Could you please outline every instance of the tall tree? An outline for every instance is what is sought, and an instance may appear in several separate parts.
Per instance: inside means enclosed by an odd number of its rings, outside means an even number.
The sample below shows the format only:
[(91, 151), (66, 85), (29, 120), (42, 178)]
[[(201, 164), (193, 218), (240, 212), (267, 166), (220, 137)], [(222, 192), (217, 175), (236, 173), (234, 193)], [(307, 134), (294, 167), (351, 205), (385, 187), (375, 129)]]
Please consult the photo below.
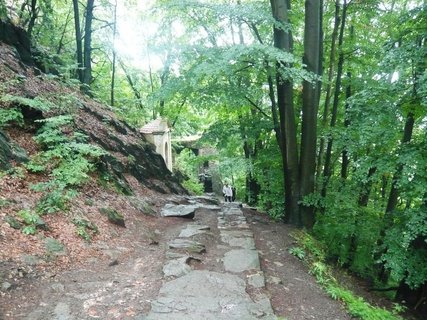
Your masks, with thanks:
[[(282, 152), (282, 156), (284, 172), (285, 198), (285, 221), (297, 225), (301, 225), (301, 221), (299, 211), (299, 177), (298, 154), (297, 129), (296, 125), (293, 98), (293, 80), (285, 77), (283, 71), (288, 65), (282, 61), (277, 61), (277, 68), (278, 70), (276, 78), (277, 95), (280, 123), (280, 131), (283, 137), (277, 140), (283, 141)], [(289, 27), (289, 20), (290, 0), (270, 0), (273, 16), (277, 22), (274, 28), (274, 43), (275, 47), (291, 54), (293, 50), (293, 40), (291, 31)]]
[[(333, 29), (331, 37), (331, 44), (329, 56), (328, 75), (326, 83), (325, 95), (324, 106), (321, 123), (322, 125), (322, 129), (325, 130), (327, 126), (328, 122), (329, 113), (332, 87), (333, 78), (335, 66), (336, 49), (336, 45), (340, 23), (340, 1), (336, 0), (335, 4), (334, 23)], [(318, 155), (317, 160), (317, 177), (320, 177), (322, 169), (322, 164), (324, 153), (325, 142), (325, 138), (323, 135), (320, 140)]]
[(92, 79), (92, 66), (91, 62), (92, 54), (92, 24), (94, 16), (93, 17), (94, 4), (94, 0), (87, 0), (86, 8), (85, 13), (85, 24), (84, 31), (85, 29), (84, 37), (83, 60), (84, 69), (83, 70), (83, 76), (84, 92), (89, 93), (89, 89)]
[[(302, 198), (314, 192), (316, 161), (317, 121), (317, 117), (320, 95), (322, 67), (322, 54), (323, 50), (322, 43), (323, 38), (322, 27), (322, 15), (323, 1), (319, 0), (305, 0), (305, 7), (304, 53), (303, 62), (306, 66), (306, 70), (314, 74), (319, 78), (312, 82), (305, 80), (303, 84), (302, 101), (303, 99), (302, 110), (301, 151), (300, 162), (300, 197)], [(311, 228), (314, 224), (315, 220), (314, 215), (314, 206), (301, 206), (301, 218), (304, 226)]]
[(110, 101), (110, 105), (113, 106), (115, 105), (115, 97), (114, 97), (116, 70), (116, 53), (115, 42), (117, 34), (117, 0), (115, 0), (114, 5), (113, 12), (114, 10), (113, 17), (114, 21), (113, 22), (113, 28), (112, 59), (112, 64), (111, 68), (112, 68), (111, 76), (111, 80)]
[[(339, 56), (337, 70), (335, 87), (330, 125), (331, 128), (335, 127), (337, 121), (338, 113), (339, 100), (341, 92), (342, 74), (343, 74), (344, 58), (343, 45), (347, 14), (348, 5), (347, 0), (344, 0), (343, 5), (339, 38), (338, 43)], [(324, 166), (324, 170), (323, 175), (325, 179), (323, 183), (322, 193), (323, 197), (326, 193), (327, 184), (330, 177), (332, 173), (332, 154), (333, 138), (329, 136), (325, 157)]]
[(77, 72), (78, 78), (83, 84), (83, 50), (82, 41), (81, 26), (80, 21), (79, 4), (78, 0), (73, 0), (74, 19), (75, 31), (76, 52), (77, 66)]

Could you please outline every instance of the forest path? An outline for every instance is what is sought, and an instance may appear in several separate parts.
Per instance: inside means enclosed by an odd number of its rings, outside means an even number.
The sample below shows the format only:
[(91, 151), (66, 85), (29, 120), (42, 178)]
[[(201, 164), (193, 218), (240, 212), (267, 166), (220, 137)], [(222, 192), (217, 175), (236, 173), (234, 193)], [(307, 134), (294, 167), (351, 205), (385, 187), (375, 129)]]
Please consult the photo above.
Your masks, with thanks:
[[(61, 320), (102, 319), (145, 319), (149, 320), (164, 319), (276, 319), (278, 315), (289, 320), (316, 319), (323, 320), (350, 319), (340, 303), (329, 298), (316, 283), (299, 260), (288, 253), (288, 249), (294, 245), (293, 240), (289, 235), (291, 228), (271, 221), (252, 210), (240, 208), (238, 204), (223, 203), (219, 206), (198, 203), (194, 219), (168, 217), (158, 218), (149, 241), (138, 232), (147, 226), (138, 226), (136, 220), (133, 228), (128, 228), (119, 238), (119, 244), (97, 243), (101, 255), (92, 257), (83, 267), (27, 280), (0, 299), (0, 319)], [(205, 197), (190, 198), (191, 203), (209, 200)], [(175, 203), (182, 201), (175, 198)]]

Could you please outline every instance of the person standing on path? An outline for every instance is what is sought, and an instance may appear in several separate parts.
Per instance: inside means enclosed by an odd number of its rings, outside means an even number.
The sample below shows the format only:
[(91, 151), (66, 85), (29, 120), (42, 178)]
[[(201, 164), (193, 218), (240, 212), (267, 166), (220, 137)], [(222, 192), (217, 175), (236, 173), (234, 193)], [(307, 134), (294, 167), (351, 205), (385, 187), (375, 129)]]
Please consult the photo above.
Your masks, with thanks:
[(224, 186), (223, 187), (223, 193), (225, 200), (225, 202), (232, 202), (232, 196), (233, 194), (231, 186), (227, 183), (229, 182), (225, 182)]

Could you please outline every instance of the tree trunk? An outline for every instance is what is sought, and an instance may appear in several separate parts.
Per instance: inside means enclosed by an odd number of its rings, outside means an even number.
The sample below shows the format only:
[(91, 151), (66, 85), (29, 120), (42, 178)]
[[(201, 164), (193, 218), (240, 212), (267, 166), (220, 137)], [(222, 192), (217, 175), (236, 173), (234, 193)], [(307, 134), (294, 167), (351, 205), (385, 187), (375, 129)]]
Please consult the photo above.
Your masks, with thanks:
[(117, 17), (117, 0), (116, 0), (114, 4), (114, 16), (113, 35), (112, 56), (112, 68), (111, 83), (110, 98), (110, 102), (111, 106), (115, 106), (115, 96), (114, 98), (115, 90), (115, 83), (116, 63), (116, 58), (115, 41), (116, 37)]
[[(350, 123), (350, 119), (348, 116), (348, 101), (352, 94), (351, 87), (351, 83), (350, 83), (352, 76), (351, 72), (347, 72), (347, 77), (348, 83), (346, 89), (346, 97), (345, 108), (344, 123), (344, 127), (345, 129), (349, 127)], [(348, 167), (350, 162), (348, 154), (347, 148), (345, 145), (342, 151), (342, 160), (341, 173), (341, 177), (344, 181), (345, 180), (347, 179), (348, 171)]]
[[(386, 209), (386, 213), (391, 213), (396, 207), (398, 199), (399, 194), (398, 185), (404, 167), (404, 163), (400, 163), (397, 168), (392, 180), (392, 183), (390, 193), (388, 200)], [(405, 123), (404, 132), (402, 140), (402, 144), (408, 143), (411, 139), (415, 120), (414, 115), (411, 111), (408, 115)]]
[[(335, 4), (335, 12), (334, 25), (332, 34), (330, 55), (329, 57), (328, 76), (324, 106), (323, 116), (322, 117), (322, 125), (323, 129), (326, 129), (328, 120), (330, 103), (332, 88), (332, 83), (334, 71), (336, 50), (336, 42), (338, 34), (338, 29), (340, 25), (340, 18), (339, 14), (340, 8), (339, 0), (337, 0)], [(325, 142), (325, 138), (323, 136), (320, 140), (319, 150), (317, 160), (317, 177), (319, 178), (321, 174)]]
[[(303, 102), (302, 109), (302, 125), (301, 144), (300, 169), (300, 196), (301, 198), (314, 192), (314, 183), (316, 164), (317, 118), (321, 84), (320, 79), (313, 83), (306, 81), (303, 82), (303, 89), (302, 98)], [(322, 0), (305, 0), (305, 7), (304, 53), (303, 62), (306, 65), (306, 69), (320, 77), (322, 73)], [(315, 210), (314, 206), (301, 205), (300, 210), (302, 223), (306, 227), (311, 229), (315, 221)]]
[[(341, 87), (344, 59), (344, 55), (342, 49), (345, 28), (347, 11), (347, 2), (348, 1), (344, 0), (342, 14), (340, 31), (338, 44), (339, 52), (339, 56), (337, 70), (335, 89), (334, 96), (332, 114), (330, 124), (331, 128), (335, 127), (337, 120), (339, 98), (341, 91)], [(332, 151), (333, 139), (329, 138), (328, 140), (326, 153), (325, 157), (324, 172), (324, 181), (322, 191), (322, 195), (325, 196), (326, 194), (326, 189), (328, 181), (331, 175), (332, 169), (331, 163), (332, 155)]]
[(85, 25), (84, 44), (83, 61), (84, 65), (83, 80), (83, 84), (85, 85), (83, 90), (85, 93), (89, 93), (90, 86), (92, 79), (91, 57), (92, 49), (92, 24), (93, 18), (94, 0), (88, 0), (85, 13)]
[[(273, 127), (275, 134), (276, 140), (281, 150), (281, 155), (284, 152), (283, 147), (282, 135), (280, 129), (279, 117), (278, 116), (276, 100), (274, 82), (273, 78), (271, 75), (271, 68), (269, 62), (266, 60), (264, 63), (267, 70), (267, 81), (269, 89), (269, 95), (271, 106), (271, 110), (273, 122)], [(254, 33), (260, 44), (264, 44), (256, 25), (252, 24), (250, 26)]]
[(73, 0), (74, 19), (75, 25), (76, 50), (77, 66), (77, 72), (78, 78), (83, 84), (83, 58), (82, 39), (80, 21), (79, 7), (78, 0)]
[(368, 205), (370, 195), (372, 187), (372, 177), (376, 171), (378, 167), (371, 167), (369, 169), (366, 181), (362, 185), (359, 195), (358, 205), (364, 207)]
[[(283, 79), (280, 72), (277, 72), (276, 83), (277, 81), (277, 94), (280, 123), (280, 130), (282, 134), (283, 148), (282, 158), (284, 170), (285, 196), (285, 221), (295, 225), (301, 225), (298, 202), (299, 198), (299, 184), (298, 147), (296, 132), (296, 125), (293, 102), (293, 82), (288, 79)], [(274, 44), (276, 48), (292, 53), (293, 47), (291, 30), (274, 27)], [(290, 9), (290, 0), (270, 0), (273, 16), (278, 22), (285, 25), (289, 24), (288, 10)], [(285, 67), (284, 63), (279, 61), (276, 68), (281, 68)]]
[(64, 24), (64, 25), (58, 46), (56, 52), (57, 55), (60, 55), (63, 47), (64, 45), (64, 39), (65, 35), (67, 32), (67, 27), (70, 20), (70, 18), (72, 11), (70, 10), (67, 15), (66, 20)]
[(138, 104), (141, 109), (145, 108), (144, 107), (142, 104), (142, 100), (141, 95), (134, 83), (131, 76), (127, 70), (127, 69), (123, 63), (119, 58), (118, 60), (119, 64), (122, 69), (124, 72), (129, 85), (131, 88), (133, 92)]
[(37, 0), (31, 0), (30, 13), (30, 17), (28, 26), (27, 31), (28, 36), (30, 40), (31, 42), (32, 40), (32, 34), (36, 19), (38, 18), (38, 11), (39, 11), (37, 7)]

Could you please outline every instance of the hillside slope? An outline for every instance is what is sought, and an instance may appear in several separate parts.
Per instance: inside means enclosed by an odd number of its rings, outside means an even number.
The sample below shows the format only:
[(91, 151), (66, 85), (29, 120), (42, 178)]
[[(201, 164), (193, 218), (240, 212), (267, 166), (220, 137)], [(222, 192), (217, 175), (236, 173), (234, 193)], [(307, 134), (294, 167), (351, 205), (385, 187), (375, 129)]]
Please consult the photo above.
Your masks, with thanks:
[[(0, 42), (0, 275), (0, 281), (13, 277), (13, 272), (33, 265), (32, 270), (51, 268), (64, 268), (96, 254), (96, 244), (97, 240), (112, 241), (137, 217), (149, 223), (151, 215), (156, 215), (165, 195), (187, 193), (166, 166), (161, 156), (154, 152), (154, 148), (141, 134), (118, 119), (111, 109), (81, 94), (77, 85), (53, 75), (47, 75), (39, 70), (29, 54), (30, 50), (23, 34), (11, 25), (7, 33), (2, 25), (0, 39), (10, 43)], [(141, 230), (142, 237), (151, 238), (149, 227)], [(14, 46), (10, 45), (15, 41), (19, 42)], [(23, 274), (32, 274), (28, 270)]]

